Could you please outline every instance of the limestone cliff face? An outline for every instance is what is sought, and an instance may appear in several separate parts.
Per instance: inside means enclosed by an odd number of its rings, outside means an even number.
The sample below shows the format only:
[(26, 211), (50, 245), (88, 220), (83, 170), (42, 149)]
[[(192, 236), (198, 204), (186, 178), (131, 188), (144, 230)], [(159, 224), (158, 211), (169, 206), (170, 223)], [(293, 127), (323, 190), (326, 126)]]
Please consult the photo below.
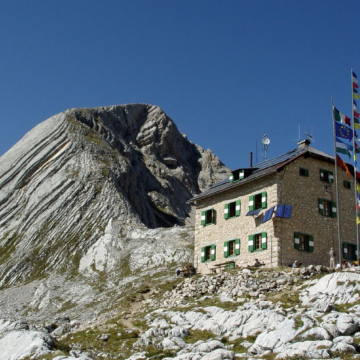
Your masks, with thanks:
[(78, 270), (81, 259), (103, 234), (109, 221), (152, 228), (183, 225), (191, 209), (184, 202), (205, 188), (226, 177), (229, 171), (209, 149), (205, 151), (191, 142), (179, 132), (175, 124), (159, 107), (142, 104), (125, 105), (86, 109), (71, 109), (54, 116), (35, 127), (0, 159), (0, 286), (12, 284), (45, 276), (55, 269), (67, 271)]

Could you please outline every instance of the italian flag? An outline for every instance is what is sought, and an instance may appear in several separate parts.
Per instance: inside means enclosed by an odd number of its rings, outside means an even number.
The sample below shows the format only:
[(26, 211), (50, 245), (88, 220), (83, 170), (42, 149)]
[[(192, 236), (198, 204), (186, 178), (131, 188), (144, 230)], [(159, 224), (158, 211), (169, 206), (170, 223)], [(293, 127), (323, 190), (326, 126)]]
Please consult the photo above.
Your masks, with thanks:
[(349, 126), (351, 126), (351, 119), (343, 114), (338, 110), (334, 107), (334, 117), (335, 121), (336, 121), (340, 122)]

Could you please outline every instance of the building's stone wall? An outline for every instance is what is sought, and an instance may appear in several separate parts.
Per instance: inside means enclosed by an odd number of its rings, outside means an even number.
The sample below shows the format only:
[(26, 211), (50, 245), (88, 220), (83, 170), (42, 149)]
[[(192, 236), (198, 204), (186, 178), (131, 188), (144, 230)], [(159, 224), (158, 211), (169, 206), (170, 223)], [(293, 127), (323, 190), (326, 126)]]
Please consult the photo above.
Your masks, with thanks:
[[(329, 265), (329, 254), (330, 247), (334, 247), (336, 253), (339, 254), (337, 219), (319, 214), (318, 199), (321, 198), (336, 202), (335, 169), (334, 164), (310, 157), (308, 158), (302, 157), (288, 164), (278, 175), (278, 187), (280, 203), (292, 205), (292, 219), (278, 218), (273, 218), (276, 236), (283, 241), (279, 244), (282, 255), (281, 261), (285, 266), (297, 259), (305, 265), (315, 264)], [(345, 172), (339, 168), (338, 172), (339, 194), (339, 204), (337, 204), (337, 213), (340, 218), (341, 237), (342, 241), (356, 244), (355, 204), (354, 183), (355, 178), (351, 177), (351, 191), (343, 186), (343, 181), (347, 180)], [(294, 232), (306, 233), (313, 236), (314, 242), (314, 252), (304, 252), (294, 248)], [(330, 184), (320, 180), (320, 168), (334, 172), (334, 182)], [(309, 170), (309, 177), (299, 176), (299, 167)]]
[[(249, 196), (265, 191), (267, 192), (267, 209), (278, 203), (278, 193), (276, 181), (278, 177), (274, 174), (266, 177), (223, 192), (205, 199), (196, 203), (195, 246), (194, 263), (200, 273), (209, 273), (211, 268), (216, 264), (234, 260), (237, 265), (243, 267), (254, 264), (255, 257), (269, 266), (272, 264), (277, 265), (279, 260), (279, 255), (277, 241), (274, 236), (273, 225), (272, 220), (262, 224), (262, 218), (265, 211), (261, 210), (261, 215), (255, 216), (245, 216), (249, 209)], [(261, 232), (267, 232), (267, 249), (250, 252), (248, 249), (248, 236), (252, 234), (256, 234)], [(240, 255), (233, 256), (225, 258), (223, 249), (224, 247), (224, 242), (235, 238), (240, 238)], [(240, 216), (227, 219), (224, 218), (224, 212), (225, 204), (237, 200), (241, 200), (241, 212)], [(212, 244), (216, 244), (216, 260), (201, 263), (201, 248)], [(206, 226), (201, 225), (201, 212), (214, 207), (216, 214), (215, 224), (206, 225)]]
[[(234, 259), (236, 266), (245, 267), (253, 264), (255, 258), (269, 266), (288, 265), (297, 259), (305, 265), (316, 264), (329, 265), (329, 248), (333, 246), (338, 256), (339, 249), (337, 237), (337, 219), (319, 214), (318, 198), (327, 199), (336, 202), (336, 190), (335, 183), (326, 183), (320, 180), (320, 168), (334, 172), (334, 182), (335, 174), (334, 164), (312, 157), (303, 156), (286, 165), (280, 172), (263, 177), (222, 192), (201, 200), (197, 200), (196, 207), (195, 245), (194, 263), (200, 273), (209, 273), (215, 264), (223, 263)], [(337, 214), (340, 212), (342, 241), (356, 244), (354, 181), (351, 177), (351, 190), (346, 189), (343, 185), (343, 181), (347, 179), (344, 171), (339, 168), (338, 174), (340, 207), (337, 203)], [(267, 208), (261, 211), (259, 215), (251, 216), (245, 216), (249, 209), (249, 196), (263, 191), (267, 191)], [(262, 219), (266, 210), (278, 204), (292, 205), (292, 218), (276, 218), (274, 214), (272, 219), (262, 224)], [(294, 232), (312, 235), (314, 242), (314, 252), (306, 252), (295, 249), (294, 244)], [(267, 232), (267, 249), (250, 252), (248, 248), (248, 235)], [(224, 242), (238, 237), (241, 242), (240, 255), (224, 258)], [(241, 216), (228, 219), (224, 219), (224, 205), (237, 200), (241, 200)], [(212, 244), (216, 244), (216, 260), (201, 263), (201, 248)], [(201, 226), (201, 212), (214, 207), (216, 214), (215, 224)], [(299, 167), (309, 170), (309, 177), (299, 175)]]

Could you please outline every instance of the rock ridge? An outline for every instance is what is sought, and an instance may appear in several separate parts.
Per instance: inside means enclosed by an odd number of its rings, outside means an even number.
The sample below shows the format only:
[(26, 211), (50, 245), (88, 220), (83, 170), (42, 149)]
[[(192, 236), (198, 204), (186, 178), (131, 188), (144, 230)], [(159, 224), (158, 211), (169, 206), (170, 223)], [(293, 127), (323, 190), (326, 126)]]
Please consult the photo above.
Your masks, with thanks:
[(0, 158), (0, 274), (0, 287), (7, 286), (45, 277), (54, 271), (77, 272), (81, 258), (104, 234), (105, 228), (111, 221), (155, 228), (184, 225), (191, 214), (191, 206), (186, 204), (186, 200), (216, 182), (227, 176), (228, 170), (210, 150), (204, 150), (190, 141), (179, 132), (175, 124), (159, 107), (145, 104), (130, 104), (105, 107), (82, 109), (71, 109), (50, 118), (34, 128)]

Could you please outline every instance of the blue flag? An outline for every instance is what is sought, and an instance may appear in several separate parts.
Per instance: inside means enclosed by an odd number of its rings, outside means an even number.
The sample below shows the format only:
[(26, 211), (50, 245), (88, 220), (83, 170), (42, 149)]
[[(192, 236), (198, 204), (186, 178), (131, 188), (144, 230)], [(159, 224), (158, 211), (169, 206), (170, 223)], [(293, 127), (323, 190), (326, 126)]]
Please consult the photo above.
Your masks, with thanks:
[(335, 120), (335, 129), (336, 137), (343, 139), (347, 139), (349, 142), (351, 141), (353, 137), (353, 133), (352, 129), (347, 126), (344, 125), (339, 122), (336, 122)]

